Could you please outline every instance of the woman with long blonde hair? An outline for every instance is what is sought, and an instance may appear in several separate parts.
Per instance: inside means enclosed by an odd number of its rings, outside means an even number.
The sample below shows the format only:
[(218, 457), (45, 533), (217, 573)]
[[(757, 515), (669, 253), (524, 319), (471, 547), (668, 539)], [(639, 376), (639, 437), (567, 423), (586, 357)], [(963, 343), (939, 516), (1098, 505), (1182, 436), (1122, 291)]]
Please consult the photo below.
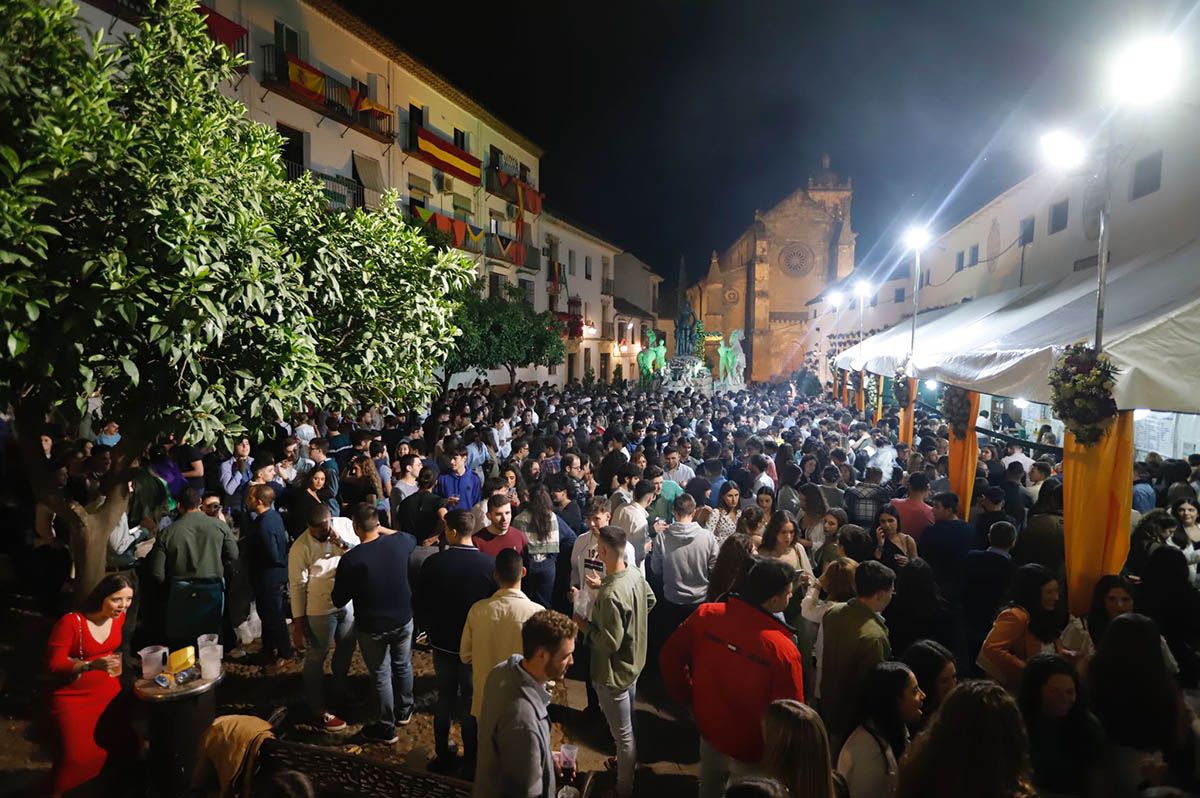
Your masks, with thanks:
[(827, 732), (819, 715), (809, 706), (793, 699), (781, 699), (771, 703), (763, 717), (762, 724), (764, 743), (763, 770), (784, 784), (793, 798), (835, 798), (842, 793), (834, 784), (841, 777), (833, 770)]

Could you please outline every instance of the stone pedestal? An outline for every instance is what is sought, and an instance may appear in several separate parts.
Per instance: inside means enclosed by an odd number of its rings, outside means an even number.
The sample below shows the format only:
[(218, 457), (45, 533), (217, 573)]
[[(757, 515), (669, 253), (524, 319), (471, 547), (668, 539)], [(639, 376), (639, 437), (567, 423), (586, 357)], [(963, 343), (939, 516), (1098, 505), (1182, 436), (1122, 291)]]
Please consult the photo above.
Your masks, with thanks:
[(713, 392), (713, 381), (711, 373), (700, 358), (693, 356), (674, 357), (667, 362), (665, 369), (660, 372), (660, 387), (663, 392), (691, 390), (702, 392), (706, 396), (711, 396)]

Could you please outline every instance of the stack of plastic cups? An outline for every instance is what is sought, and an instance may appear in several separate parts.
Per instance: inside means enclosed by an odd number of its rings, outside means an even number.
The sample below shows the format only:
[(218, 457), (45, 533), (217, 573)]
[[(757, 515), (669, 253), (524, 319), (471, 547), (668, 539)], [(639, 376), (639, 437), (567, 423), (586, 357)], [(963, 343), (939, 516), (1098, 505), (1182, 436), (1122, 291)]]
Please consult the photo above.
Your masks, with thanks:
[(220, 677), (222, 667), (223, 647), (218, 644), (219, 636), (215, 634), (206, 634), (200, 636), (197, 640), (198, 661), (202, 679), (210, 680)]

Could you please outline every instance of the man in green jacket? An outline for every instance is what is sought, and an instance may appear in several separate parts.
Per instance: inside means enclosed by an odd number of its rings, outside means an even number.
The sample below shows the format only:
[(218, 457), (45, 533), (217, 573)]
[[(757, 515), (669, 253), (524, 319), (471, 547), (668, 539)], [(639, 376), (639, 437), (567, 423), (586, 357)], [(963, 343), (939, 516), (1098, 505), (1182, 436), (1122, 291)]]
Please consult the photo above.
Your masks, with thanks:
[(875, 560), (859, 563), (855, 573), (855, 598), (830, 608), (822, 620), (823, 654), (821, 673), (821, 712), (830, 736), (831, 751), (835, 755), (850, 732), (862, 683), (875, 665), (892, 657), (888, 633), (882, 614), (894, 595), (895, 572)]
[(201, 511), (200, 494), (190, 486), (181, 491), (179, 502), (181, 513), (177, 520), (159, 534), (148, 559), (153, 579), (167, 584), (165, 638), (172, 647), (187, 644), (201, 634), (220, 633), (224, 607), (224, 579), (227, 568), (238, 560), (238, 544), (228, 524)]
[(646, 662), (648, 614), (655, 604), (654, 595), (637, 568), (631, 568), (625, 563), (626, 533), (622, 528), (610, 525), (600, 529), (598, 539), (598, 557), (603, 561), (606, 573), (592, 608), (591, 621), (577, 615), (575, 619), (591, 649), (590, 676), (615, 743), (617, 754), (617, 794), (622, 798), (632, 796), (637, 755), (633, 723), (636, 682)]

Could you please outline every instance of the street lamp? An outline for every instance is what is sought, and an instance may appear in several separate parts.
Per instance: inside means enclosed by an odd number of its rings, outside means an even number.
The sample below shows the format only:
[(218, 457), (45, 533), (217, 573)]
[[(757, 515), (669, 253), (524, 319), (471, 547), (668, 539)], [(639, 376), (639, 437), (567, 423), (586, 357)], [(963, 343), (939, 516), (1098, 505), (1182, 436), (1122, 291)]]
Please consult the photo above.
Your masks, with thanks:
[[(1118, 107), (1145, 107), (1170, 96), (1178, 87), (1183, 65), (1183, 52), (1178, 42), (1167, 36), (1148, 36), (1131, 42), (1116, 55), (1109, 67), (1109, 90)], [(1102, 200), (1098, 209), (1097, 296), (1095, 338), (1094, 348), (1099, 352), (1103, 350), (1103, 336), (1109, 228), (1109, 206), (1113, 151), (1112, 132), (1114, 122), (1111, 117), (1104, 127), (1108, 142), (1091, 154), (1082, 141), (1063, 130), (1046, 133), (1041, 140), (1042, 154), (1048, 165), (1058, 170), (1072, 170), (1086, 165), (1090, 155), (1100, 161), (1097, 179), (1104, 180), (1099, 194)]]
[(864, 332), (864, 307), (867, 299), (871, 293), (871, 284), (865, 280), (858, 280), (855, 285), (855, 293), (858, 299), (860, 315), (860, 338), (858, 343), (861, 345), (865, 339)]
[(1109, 66), (1109, 86), (1112, 97), (1118, 103), (1125, 106), (1146, 106), (1154, 104), (1172, 95), (1178, 87), (1183, 65), (1183, 51), (1178, 41), (1168, 36), (1145, 36), (1130, 42), (1118, 53)]
[(838, 311), (845, 298), (841, 292), (835, 291), (829, 295), (827, 300), (832, 310), (834, 311)]
[(912, 250), (914, 255), (913, 294), (913, 310), (911, 322), (909, 357), (909, 368), (912, 377), (916, 376), (913, 361), (915, 350), (915, 339), (919, 306), (920, 274), (920, 259), (922, 250), (929, 245), (931, 236), (926, 227), (914, 225), (907, 230), (904, 236), (904, 244), (906, 248)]

